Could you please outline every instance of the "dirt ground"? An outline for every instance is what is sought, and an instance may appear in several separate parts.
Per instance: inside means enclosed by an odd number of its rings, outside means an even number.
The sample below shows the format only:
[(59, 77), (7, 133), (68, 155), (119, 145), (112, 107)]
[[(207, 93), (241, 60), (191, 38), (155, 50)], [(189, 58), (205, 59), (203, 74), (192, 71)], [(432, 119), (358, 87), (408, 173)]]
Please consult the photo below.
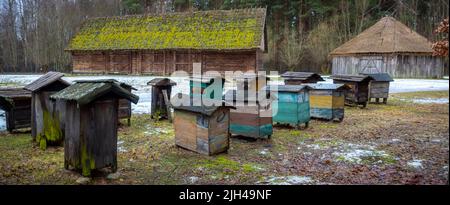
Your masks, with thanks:
[[(92, 184), (448, 184), (449, 144), (449, 103), (428, 103), (436, 99), (449, 99), (448, 91), (392, 94), (387, 105), (370, 104), (366, 109), (346, 107), (344, 121), (339, 123), (316, 120), (310, 121), (310, 127), (304, 130), (297, 130), (284, 127), (276, 127), (271, 140), (251, 140), (235, 137), (231, 139), (231, 147), (228, 153), (210, 157), (179, 148), (174, 145), (174, 133), (172, 125), (166, 121), (160, 122), (152, 121), (148, 115), (134, 115), (131, 127), (121, 126), (119, 130), (118, 155), (118, 174), (110, 175), (106, 172), (99, 172), (87, 183)], [(63, 164), (64, 153), (62, 147), (53, 148), (43, 151), (33, 143), (29, 133), (9, 134), (4, 132), (0, 134), (0, 184), (76, 184), (80, 177), (77, 172), (65, 170)], [(419, 104), (417, 99), (427, 99), (426, 103)]]

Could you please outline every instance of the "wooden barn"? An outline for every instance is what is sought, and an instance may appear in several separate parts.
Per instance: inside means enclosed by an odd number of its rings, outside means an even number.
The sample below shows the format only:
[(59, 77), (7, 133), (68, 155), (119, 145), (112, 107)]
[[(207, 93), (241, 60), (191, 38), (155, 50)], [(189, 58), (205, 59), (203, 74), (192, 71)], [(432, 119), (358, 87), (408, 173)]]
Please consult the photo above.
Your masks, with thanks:
[(387, 73), (395, 78), (442, 78), (444, 70), (444, 63), (442, 58), (433, 56), (432, 43), (422, 36), (395, 19), (391, 17), (384, 17), (374, 25), (330, 53), (332, 60), (332, 75), (353, 75), (361, 73)]
[(76, 35), (71, 40), (66, 50), (72, 54), (73, 72), (78, 73), (108, 73), (168, 75), (175, 71), (185, 71), (191, 73), (193, 69), (192, 64), (196, 62), (201, 63), (202, 72), (213, 70), (223, 72), (227, 70), (232, 71), (255, 71), (262, 70), (262, 53), (267, 51), (266, 22), (266, 8), (261, 8), (249, 9), (202, 11), (179, 13), (168, 13), (160, 15), (127, 16), (98, 18), (93, 18), (84, 22)]
[(265, 89), (271, 90), (271, 94), (276, 98), (272, 104), (273, 117), (273, 121), (279, 124), (288, 124), (297, 128), (298, 129), (302, 123), (304, 124), (306, 129), (308, 127), (310, 119), (311, 119), (310, 112), (309, 86), (301, 85), (280, 85), (276, 86), (270, 86)]
[(171, 114), (169, 109), (172, 87), (176, 85), (176, 82), (173, 81), (168, 78), (155, 78), (150, 81), (146, 84), (151, 86), (152, 87), (151, 106), (151, 112), (152, 118), (156, 117), (160, 119), (170, 119)]
[(345, 94), (350, 88), (344, 84), (331, 84), (320, 83), (316, 84), (306, 84), (312, 89), (309, 91), (310, 99), (310, 107), (311, 111), (310, 113), (312, 118), (331, 120), (343, 121), (344, 118)]
[[(238, 91), (234, 90), (229, 90), (224, 96), (225, 100), (228, 104), (233, 105), (237, 108), (230, 111), (230, 130), (231, 134), (248, 137), (259, 139), (270, 139), (273, 133), (272, 116), (271, 104), (270, 93), (265, 91), (261, 91), (256, 94), (254, 99), (249, 99), (247, 93), (241, 93), (239, 97)], [(259, 100), (257, 95), (263, 94), (266, 93), (265, 100), (261, 101)]]
[(362, 73), (362, 75), (367, 75), (373, 78), (373, 79), (370, 84), (369, 89), (369, 104), (371, 101), (371, 99), (375, 99), (376, 103), (379, 103), (380, 99), (383, 99), (383, 103), (386, 104), (389, 96), (389, 92), (390, 82), (394, 81), (389, 74), (385, 73), (380, 73), (366, 74)]
[(370, 83), (373, 79), (372, 77), (364, 75), (334, 75), (330, 77), (333, 79), (334, 84), (345, 84), (351, 88), (348, 92), (345, 92), (345, 103), (348, 105), (361, 105), (365, 108), (366, 107), (369, 100), (369, 87)]
[(12, 132), (18, 130), (18, 129), (29, 128), (31, 127), (31, 92), (20, 88), (2, 88), (0, 91), (0, 109), (5, 111), (6, 127), (7, 131)]
[(200, 106), (185, 106), (187, 105), (174, 106), (174, 117), (175, 141), (176, 145), (192, 151), (207, 155), (213, 155), (225, 152), (229, 149), (230, 137), (230, 132), (229, 128), (230, 124), (230, 108), (234, 109), (234, 107), (223, 104), (222, 105), (212, 106), (208, 106), (204, 105)]
[(64, 138), (64, 113), (65, 109), (64, 107), (65, 103), (60, 101), (55, 101), (50, 99), (51, 95), (64, 89), (71, 84), (61, 78), (65, 75), (58, 72), (49, 72), (34, 81), (24, 87), (24, 89), (28, 90), (32, 93), (31, 116), (32, 138), (39, 144), (40, 148), (45, 150), (48, 145), (62, 145)]
[(320, 81), (324, 81), (324, 80), (319, 74), (310, 72), (285, 72), (285, 73), (280, 76), (284, 79), (285, 86), (286, 85), (299, 85), (307, 83), (316, 83)]
[(134, 103), (138, 103), (139, 97), (131, 93), (114, 80), (97, 80), (92, 82), (86, 81), (78, 82), (57, 93), (53, 94), (51, 98), (57, 100), (61, 100), (65, 102), (65, 118), (64, 165), (66, 169), (70, 168), (82, 171), (82, 176), (90, 176), (92, 170), (110, 167), (114, 173), (117, 168), (117, 141), (118, 113), (119, 99), (126, 99)]

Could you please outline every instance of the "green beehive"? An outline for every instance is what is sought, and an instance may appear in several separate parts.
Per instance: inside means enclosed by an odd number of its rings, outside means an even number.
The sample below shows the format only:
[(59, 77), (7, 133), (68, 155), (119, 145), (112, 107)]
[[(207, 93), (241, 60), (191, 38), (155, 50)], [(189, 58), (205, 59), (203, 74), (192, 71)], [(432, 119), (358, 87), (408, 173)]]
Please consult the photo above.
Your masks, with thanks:
[(273, 114), (273, 121), (280, 124), (288, 124), (297, 128), (299, 128), (301, 124), (305, 124), (305, 127), (308, 127), (310, 119), (311, 119), (310, 114), (309, 91), (309, 86), (301, 85), (279, 85), (277, 86), (272, 86), (268, 88), (271, 92), (271, 95), (274, 95), (276, 100), (275, 99), (272, 106)]

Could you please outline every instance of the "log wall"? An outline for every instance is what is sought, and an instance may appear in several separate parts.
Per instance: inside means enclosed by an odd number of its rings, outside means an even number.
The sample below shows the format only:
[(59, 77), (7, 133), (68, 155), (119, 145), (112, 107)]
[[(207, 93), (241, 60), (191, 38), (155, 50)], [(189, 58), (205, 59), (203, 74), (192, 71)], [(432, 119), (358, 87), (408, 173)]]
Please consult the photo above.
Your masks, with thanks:
[(256, 51), (223, 52), (173, 51), (132, 51), (98, 52), (72, 52), (73, 72), (78, 73), (96, 73), (139, 74), (168, 75), (175, 71), (182, 70), (192, 74), (193, 67), (191, 63), (198, 62), (202, 63), (202, 72), (211, 71), (218, 71), (222, 73), (225, 71), (257, 71), (262, 69), (262, 56), (261, 51)]
[(444, 66), (442, 58), (438, 57), (419, 55), (376, 55), (371, 56), (334, 56), (332, 62), (332, 75), (343, 74), (358, 74), (363, 72), (376, 73), (387, 73), (396, 78), (442, 78), (444, 74)]

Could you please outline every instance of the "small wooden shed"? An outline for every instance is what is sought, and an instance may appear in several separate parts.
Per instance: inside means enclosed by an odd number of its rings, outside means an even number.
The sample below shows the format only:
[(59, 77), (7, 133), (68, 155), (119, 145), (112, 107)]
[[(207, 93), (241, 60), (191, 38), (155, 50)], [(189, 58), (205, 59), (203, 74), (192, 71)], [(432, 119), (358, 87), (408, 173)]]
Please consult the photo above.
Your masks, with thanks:
[(273, 121), (280, 124), (288, 124), (299, 128), (301, 124), (305, 124), (305, 128), (307, 128), (311, 119), (310, 114), (310, 106), (309, 91), (310, 87), (303, 85), (279, 85), (277, 86), (269, 86), (267, 89), (271, 91), (271, 95), (274, 95), (276, 99), (272, 104), (273, 116)]
[(65, 102), (65, 119), (64, 164), (66, 169), (72, 168), (77, 170), (81, 170), (83, 176), (90, 176), (92, 170), (110, 167), (114, 173), (117, 168), (117, 141), (118, 113), (119, 99), (126, 99), (134, 103), (138, 103), (139, 97), (131, 93), (114, 80), (97, 80), (92, 82), (86, 81), (78, 82), (57, 93), (53, 94), (51, 98), (57, 100), (61, 100)]
[(6, 125), (6, 129), (10, 132), (17, 131), (15, 130), (26, 128), (30, 128), (31, 124), (31, 92), (20, 88), (2, 88), (0, 91), (0, 109), (5, 111)]
[(172, 87), (176, 85), (176, 82), (173, 81), (168, 78), (155, 78), (150, 81), (146, 84), (151, 86), (152, 87), (151, 104), (151, 117), (154, 118), (157, 116), (160, 119), (169, 119), (171, 114), (169, 109), (169, 105), (166, 103), (170, 103), (169, 101), (171, 97), (171, 95)]
[(369, 98), (369, 87), (370, 81), (374, 79), (373, 78), (369, 76), (363, 75), (332, 75), (331, 78), (335, 84), (345, 84), (350, 87), (350, 88), (349, 92), (346, 92), (345, 97), (345, 103), (349, 105), (361, 105), (366, 108)]
[(306, 84), (312, 89), (309, 91), (310, 97), (310, 101), (311, 117), (319, 119), (343, 121), (344, 117), (345, 93), (350, 89), (347, 85), (343, 84), (331, 84), (319, 83), (317, 84)]
[(387, 73), (362, 73), (362, 75), (366, 75), (372, 77), (373, 79), (370, 84), (369, 89), (369, 102), (370, 104), (372, 98), (374, 98), (377, 104), (378, 102), (379, 104), (380, 98), (383, 99), (383, 103), (387, 105), (387, 100), (389, 96), (389, 92), (390, 82), (394, 81), (391, 76)]
[(225, 80), (223, 77), (215, 76), (201, 75), (203, 76), (193, 76), (188, 79), (189, 83), (190, 89), (189, 88), (191, 98), (196, 99), (221, 99), (222, 97), (224, 88)]
[[(131, 101), (130, 101), (126, 99), (119, 99), (119, 113), (118, 118), (121, 119), (127, 119), (127, 125), (130, 126), (131, 124), (131, 118), (132, 112)], [(134, 90), (136, 91), (137, 89), (130, 85), (122, 82), (120, 82), (121, 87), (122, 87), (130, 92), (131, 94), (132, 90)]]
[[(269, 92), (263, 91), (258, 92), (254, 99), (249, 99), (245, 93), (240, 94), (235, 90), (229, 90), (224, 96), (226, 102), (230, 105), (234, 105), (236, 109), (230, 111), (230, 130), (231, 134), (248, 137), (259, 139), (266, 139), (271, 138), (273, 133), (272, 118), (272, 111), (270, 105), (271, 100)], [(259, 100), (257, 95), (261, 95), (266, 93), (265, 100), (261, 101)]]
[(24, 87), (24, 89), (31, 91), (32, 95), (31, 114), (32, 137), (39, 145), (41, 149), (45, 150), (49, 146), (55, 146), (62, 145), (64, 138), (64, 107), (65, 103), (58, 100), (53, 102), (49, 97), (53, 94), (68, 87), (71, 84), (61, 78), (65, 75), (63, 73), (55, 72), (49, 72), (34, 81)]
[[(230, 133), (229, 129), (230, 123), (230, 109), (235, 107), (223, 104), (216, 106), (185, 106), (187, 105), (174, 106), (174, 118), (175, 140), (176, 145), (192, 151), (207, 155), (213, 155), (225, 152), (229, 149), (230, 137)], [(209, 101), (204, 99), (203, 101)]]
[(299, 85), (307, 83), (316, 83), (320, 81), (324, 81), (324, 80), (319, 74), (310, 72), (290, 72), (288, 71), (281, 75), (281, 76), (284, 80), (285, 85)]

